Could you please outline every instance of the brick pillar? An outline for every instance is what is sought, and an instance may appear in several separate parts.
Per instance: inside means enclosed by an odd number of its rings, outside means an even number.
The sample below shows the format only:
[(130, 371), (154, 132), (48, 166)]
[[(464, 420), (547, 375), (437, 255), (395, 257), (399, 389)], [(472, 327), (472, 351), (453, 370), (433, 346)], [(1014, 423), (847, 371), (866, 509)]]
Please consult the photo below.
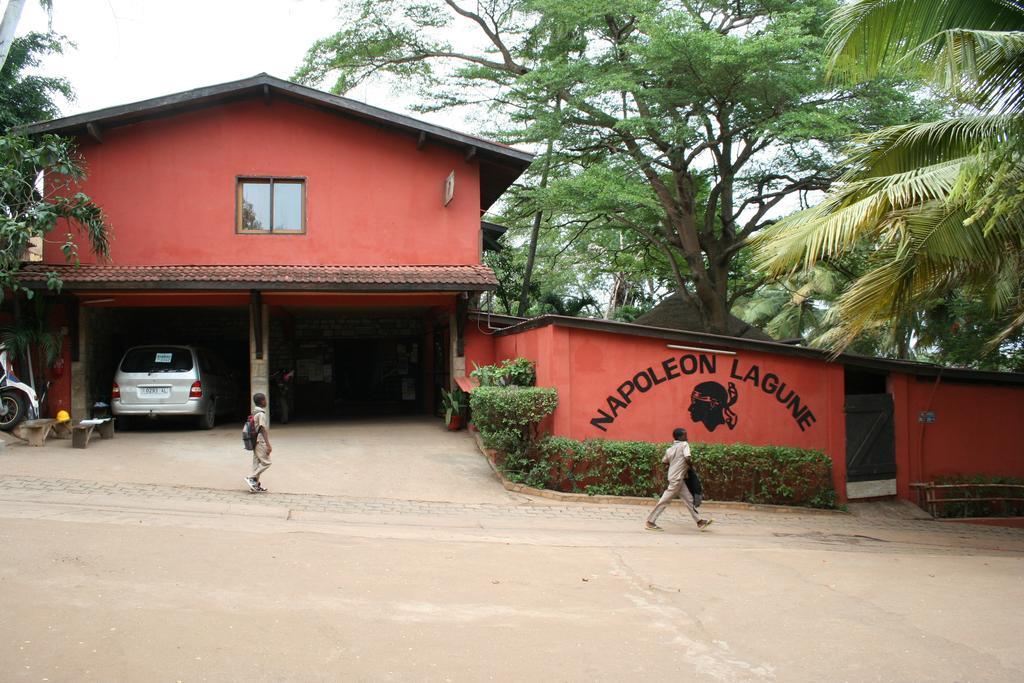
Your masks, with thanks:
[(70, 413), (74, 419), (79, 420), (89, 418), (92, 401), (90, 394), (89, 367), (88, 361), (90, 348), (89, 344), (90, 328), (93, 322), (93, 315), (90, 309), (84, 307), (79, 309), (78, 326), (78, 345), (79, 351), (78, 360), (70, 362), (71, 398), (71, 406)]
[(449, 314), (450, 364), (449, 391), (453, 390), (456, 385), (454, 378), (464, 376), (466, 367), (464, 355), (459, 355), (458, 352), (460, 347), (459, 340), (460, 333), (457, 321), (458, 312), (453, 312)]
[[(268, 397), (267, 413), (270, 418), (269, 403), (269, 319), (267, 306), (258, 301), (250, 304), (249, 327), (250, 361), (250, 403), (252, 394), (262, 393)], [(262, 348), (258, 348), (255, 331), (257, 322), (260, 326), (261, 330), (260, 340)], [(251, 403), (251, 408), (256, 407)], [(260, 315), (254, 315), (258, 311)], [(257, 353), (258, 349), (262, 353)]]

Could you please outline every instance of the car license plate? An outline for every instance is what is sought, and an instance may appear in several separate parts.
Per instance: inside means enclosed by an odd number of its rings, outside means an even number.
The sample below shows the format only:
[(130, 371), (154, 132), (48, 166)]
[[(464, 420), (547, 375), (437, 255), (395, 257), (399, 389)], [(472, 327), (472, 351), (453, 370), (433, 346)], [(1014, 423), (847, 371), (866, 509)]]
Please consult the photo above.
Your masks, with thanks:
[(170, 387), (138, 387), (138, 394), (140, 397), (155, 398), (166, 398), (170, 396)]

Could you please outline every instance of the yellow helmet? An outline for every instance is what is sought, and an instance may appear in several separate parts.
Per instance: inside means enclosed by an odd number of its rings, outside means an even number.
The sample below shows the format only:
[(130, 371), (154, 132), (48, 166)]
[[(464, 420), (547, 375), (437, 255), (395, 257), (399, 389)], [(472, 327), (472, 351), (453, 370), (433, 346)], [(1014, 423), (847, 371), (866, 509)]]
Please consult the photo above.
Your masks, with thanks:
[(71, 420), (69, 413), (65, 410), (61, 410), (57, 413), (56, 418), (58, 422), (66, 422)]

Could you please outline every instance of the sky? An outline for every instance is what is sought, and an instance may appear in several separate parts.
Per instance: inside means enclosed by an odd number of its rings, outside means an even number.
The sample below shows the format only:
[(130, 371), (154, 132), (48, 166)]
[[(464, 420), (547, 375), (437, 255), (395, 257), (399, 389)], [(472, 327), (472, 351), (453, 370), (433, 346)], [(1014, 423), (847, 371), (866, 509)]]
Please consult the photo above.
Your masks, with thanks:
[[(263, 72), (288, 80), (314, 41), (337, 31), (337, 0), (53, 0), (53, 30), (67, 36), (78, 46), (62, 55), (48, 57), (37, 71), (69, 79), (78, 97), (72, 102), (61, 102), (62, 115), (70, 115), (248, 77)], [(410, 98), (398, 98), (384, 87), (363, 87), (346, 95), (381, 107), (470, 133), (473, 127), (460, 113), (418, 114), (409, 110)], [(47, 15), (37, 0), (28, 0), (16, 34), (47, 30)]]

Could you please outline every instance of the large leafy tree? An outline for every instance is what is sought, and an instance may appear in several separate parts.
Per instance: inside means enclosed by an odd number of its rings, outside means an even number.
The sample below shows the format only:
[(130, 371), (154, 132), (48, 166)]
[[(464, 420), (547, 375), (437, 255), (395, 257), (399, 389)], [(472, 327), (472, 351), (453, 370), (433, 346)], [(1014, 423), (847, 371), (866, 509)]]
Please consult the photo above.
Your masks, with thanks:
[[(63, 37), (52, 34), (31, 33), (14, 39), (9, 54), (0, 71), (0, 301), (11, 292), (32, 296), (32, 291), (22, 288), (19, 276), (21, 263), (31, 243), (58, 235), (63, 253), (69, 262), (78, 262), (79, 240), (83, 239), (94, 252), (107, 257), (109, 250), (108, 228), (101, 209), (87, 196), (75, 187), (84, 177), (84, 172), (72, 141), (54, 136), (26, 137), (17, 133), (17, 126), (51, 118), (60, 111), (53, 98), (58, 95), (71, 99), (73, 93), (68, 82), (63, 78), (27, 72), (39, 65), (42, 56), (62, 51), (66, 43)], [(47, 282), (51, 289), (59, 289), (62, 283), (55, 273), (51, 273)]]
[[(829, 27), (831, 63), (837, 82), (861, 82), (883, 75), (898, 74), (927, 80), (934, 88), (949, 94), (959, 103), (954, 115), (945, 119), (887, 127), (854, 139), (840, 184), (820, 204), (782, 220), (760, 236), (760, 258), (773, 275), (784, 275), (843, 258), (855, 250), (867, 250), (866, 267), (837, 300), (833, 312), (832, 348), (843, 349), (863, 333), (891, 321), (917, 316), (926, 321), (937, 316), (921, 314), (933, 306), (978, 314), (977, 302), (986, 302), (990, 319), (1003, 317), (1003, 328), (992, 343), (1010, 338), (1024, 327), (1024, 82), (1024, 4), (1013, 0), (860, 0), (836, 10)], [(935, 347), (963, 350), (941, 334), (936, 337)], [(944, 326), (950, 335), (966, 328), (955, 322)]]
[[(529, 243), (535, 217), (506, 214), (498, 218), (509, 229), (502, 241), (507, 247), (499, 254), (485, 255), (485, 262), (494, 269), (499, 280), (498, 293), (490, 302), (496, 312), (515, 314), (538, 315), (552, 308), (549, 303), (556, 299), (584, 302), (604, 294), (599, 301), (594, 301), (579, 309), (587, 315), (629, 321), (653, 307), (670, 287), (673, 277), (661, 253), (635, 232), (620, 229), (592, 227), (594, 222), (573, 215), (546, 219), (536, 241), (535, 266), (528, 286), (524, 288), (528, 250), (518, 246)], [(527, 305), (521, 310), (516, 300), (524, 290), (527, 295)], [(566, 312), (573, 307), (562, 307)]]
[(0, 71), (0, 132), (5, 134), (16, 126), (52, 118), (60, 112), (53, 99), (58, 96), (71, 100), (74, 94), (69, 83), (65, 78), (25, 72), (39, 66), (44, 55), (62, 53), (66, 43), (62, 37), (54, 34), (31, 33), (14, 39), (7, 59)]
[[(85, 194), (75, 191), (75, 184), (85, 176), (71, 141), (49, 134), (36, 139), (13, 135), (0, 136), (0, 299), (6, 291), (24, 291), (30, 298), (33, 291), (24, 288), (20, 282), (19, 273), (22, 260), (33, 238), (46, 238), (59, 229), (63, 229), (61, 248), (68, 262), (78, 262), (78, 234), (83, 232), (91, 250), (103, 256), (109, 255), (108, 227), (101, 209)], [(49, 289), (59, 289), (62, 283), (56, 273), (49, 273), (48, 282)]]
[(539, 208), (548, 224), (582, 220), (593, 228), (632, 233), (658, 253), (671, 273), (673, 287), (698, 307), (709, 330), (725, 332), (731, 302), (758, 285), (735, 273), (736, 256), (792, 197), (830, 187), (834, 147), (854, 131), (914, 118), (916, 104), (889, 86), (875, 82), (840, 88), (825, 86), (823, 25), (834, 0), (691, 0), (683, 3), (652, 0), (420, 0), (351, 0), (343, 3), (343, 29), (313, 45), (296, 78), (316, 85), (332, 77), (338, 93), (385, 73), (400, 80), (404, 88), (417, 81), (431, 108), (483, 102), (491, 105), (497, 125), (487, 132), (503, 139), (550, 149), (533, 167), (547, 172), (549, 183), (537, 183), (511, 202), (536, 218)]

